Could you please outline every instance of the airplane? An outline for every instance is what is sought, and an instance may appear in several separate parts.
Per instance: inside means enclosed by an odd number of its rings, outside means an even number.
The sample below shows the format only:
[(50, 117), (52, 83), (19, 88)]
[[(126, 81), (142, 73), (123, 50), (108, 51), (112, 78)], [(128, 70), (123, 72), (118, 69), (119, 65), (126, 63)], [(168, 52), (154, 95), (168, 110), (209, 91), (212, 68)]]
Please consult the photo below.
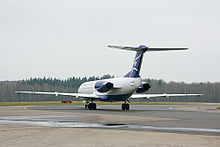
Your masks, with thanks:
[(79, 88), (77, 93), (70, 93), (50, 92), (46, 92), (24, 91), (15, 91), (15, 93), (20, 94), (36, 94), (62, 96), (69, 96), (78, 98), (82, 98), (86, 102), (85, 107), (91, 110), (96, 110), (97, 108), (95, 101), (113, 102), (120, 101), (125, 102), (121, 106), (121, 110), (129, 110), (130, 108), (129, 103), (129, 99), (147, 99), (161, 97), (170, 98), (168, 97), (191, 96), (200, 96), (204, 94), (165, 94), (167, 93), (161, 94), (142, 94), (147, 91), (152, 87), (147, 83), (143, 81), (140, 75), (141, 66), (144, 54), (144, 53), (154, 51), (164, 51), (183, 50), (187, 50), (187, 47), (150, 47), (143, 45), (141, 45), (138, 47), (120, 46), (108, 45), (108, 47), (112, 48), (132, 51), (136, 52), (132, 68), (124, 77), (118, 78), (112, 78), (103, 80), (99, 80), (82, 83)]

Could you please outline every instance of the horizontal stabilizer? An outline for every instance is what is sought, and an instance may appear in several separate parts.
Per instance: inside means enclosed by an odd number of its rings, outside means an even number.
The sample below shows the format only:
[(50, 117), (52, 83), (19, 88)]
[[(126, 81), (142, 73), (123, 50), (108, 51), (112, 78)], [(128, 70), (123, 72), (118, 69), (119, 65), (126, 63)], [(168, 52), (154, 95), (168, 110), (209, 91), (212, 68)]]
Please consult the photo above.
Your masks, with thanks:
[(113, 48), (125, 50), (135, 51), (139, 51), (143, 50), (148, 51), (165, 51), (180, 50), (186, 50), (189, 48), (187, 47), (148, 47), (144, 45), (140, 45), (139, 47), (135, 47), (121, 46), (108, 45), (108, 47)]
[(146, 50), (149, 51), (166, 51), (179, 50), (186, 50), (189, 48), (187, 47), (150, 47)]
[(118, 46), (108, 45), (108, 47), (113, 48), (125, 50), (136, 51), (142, 50), (142, 48), (136, 47), (130, 47), (122, 46)]

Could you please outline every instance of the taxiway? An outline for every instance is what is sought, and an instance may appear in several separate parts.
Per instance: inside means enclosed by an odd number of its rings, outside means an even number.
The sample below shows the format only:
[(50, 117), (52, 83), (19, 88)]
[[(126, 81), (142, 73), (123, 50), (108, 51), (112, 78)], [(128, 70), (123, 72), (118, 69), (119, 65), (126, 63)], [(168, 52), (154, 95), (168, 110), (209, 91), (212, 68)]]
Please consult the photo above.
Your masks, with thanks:
[(33, 146), (45, 145), (46, 146), (50, 145), (59, 146), (63, 141), (63, 145), (68, 146), (75, 144), (83, 146), (95, 146), (98, 142), (100, 146), (108, 144), (111, 146), (116, 146), (120, 144), (122, 146), (141, 146), (145, 145), (152, 146), (158, 146), (162, 145), (169, 146), (218, 146), (220, 142), (220, 110), (215, 109), (220, 105), (218, 104), (194, 104), (190, 105), (131, 105), (131, 110), (127, 111), (122, 111), (119, 105), (104, 105), (98, 106), (98, 110), (85, 110), (83, 106), (68, 105), (46, 106), (18, 106), (0, 107), (0, 145), (7, 146), (15, 145), (20, 146), (28, 145)]

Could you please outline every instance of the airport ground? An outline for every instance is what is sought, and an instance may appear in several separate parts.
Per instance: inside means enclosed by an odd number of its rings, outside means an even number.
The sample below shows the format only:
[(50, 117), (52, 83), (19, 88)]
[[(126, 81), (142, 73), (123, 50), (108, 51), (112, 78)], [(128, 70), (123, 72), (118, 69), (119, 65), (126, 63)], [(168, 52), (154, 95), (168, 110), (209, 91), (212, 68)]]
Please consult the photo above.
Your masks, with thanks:
[(33, 147), (38, 146), (173, 146), (220, 146), (220, 111), (218, 108), (220, 104), (208, 104), (203, 103), (201, 104), (173, 105), (131, 105), (131, 110), (127, 111), (122, 111), (119, 105), (99, 105), (97, 110), (85, 110), (82, 105), (52, 105), (30, 106), (4, 106), (0, 107), (0, 146), (4, 147), (7, 146), (29, 146)]

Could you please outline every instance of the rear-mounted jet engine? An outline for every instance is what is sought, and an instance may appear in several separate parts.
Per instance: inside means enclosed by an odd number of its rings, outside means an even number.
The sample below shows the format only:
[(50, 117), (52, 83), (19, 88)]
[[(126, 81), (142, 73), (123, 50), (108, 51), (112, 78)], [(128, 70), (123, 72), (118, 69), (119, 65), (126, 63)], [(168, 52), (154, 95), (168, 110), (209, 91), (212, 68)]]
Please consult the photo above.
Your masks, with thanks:
[(150, 85), (146, 83), (142, 83), (142, 84), (136, 91), (136, 93), (140, 93), (145, 92), (151, 88), (151, 86)]
[(104, 81), (99, 81), (95, 83), (95, 89), (99, 92), (106, 92), (110, 91), (113, 87), (113, 83)]

